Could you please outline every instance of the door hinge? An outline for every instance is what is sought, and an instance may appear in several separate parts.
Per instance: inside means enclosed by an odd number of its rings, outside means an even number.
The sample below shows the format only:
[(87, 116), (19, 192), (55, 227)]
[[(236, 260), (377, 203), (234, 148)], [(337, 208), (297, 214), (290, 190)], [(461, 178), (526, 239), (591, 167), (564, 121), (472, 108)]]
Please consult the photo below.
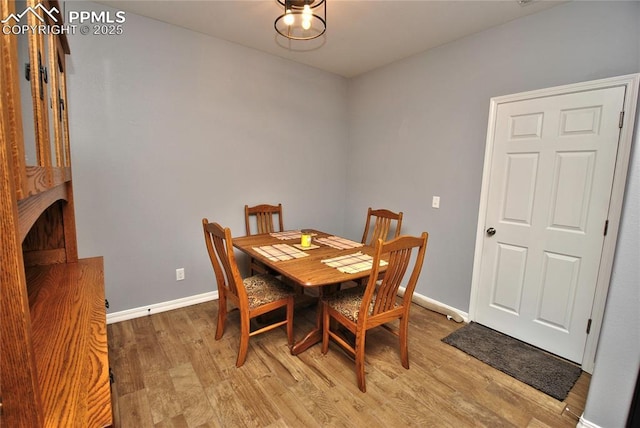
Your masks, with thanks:
[(607, 220), (605, 221), (604, 232), (604, 236), (606, 236), (608, 231), (608, 228), (609, 220)]
[(619, 125), (620, 130), (623, 126), (624, 118), (624, 111), (621, 111), (620, 113), (619, 124)]
[(589, 319), (587, 323), (586, 334), (589, 334), (590, 332), (592, 321), (592, 319)]
[(105, 299), (105, 307), (108, 309), (110, 306), (108, 299)]

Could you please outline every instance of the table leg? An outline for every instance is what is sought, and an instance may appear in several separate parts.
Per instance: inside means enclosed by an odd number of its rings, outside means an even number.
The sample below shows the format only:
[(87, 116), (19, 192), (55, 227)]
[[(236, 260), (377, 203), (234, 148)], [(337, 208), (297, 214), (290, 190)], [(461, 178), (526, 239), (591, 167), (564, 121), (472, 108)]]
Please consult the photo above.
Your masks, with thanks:
[[(310, 331), (302, 340), (295, 343), (291, 350), (291, 355), (297, 355), (303, 352), (313, 345), (322, 341), (322, 305), (319, 298), (318, 306), (317, 304), (316, 324), (313, 330)], [(320, 299), (322, 296), (322, 291), (320, 291)]]
[(302, 340), (295, 343), (291, 348), (291, 355), (297, 355), (303, 352), (312, 346), (322, 341), (323, 324), (322, 315), (322, 306), (321, 301), (324, 293), (330, 293), (335, 292), (336, 285), (332, 286), (327, 286), (319, 287), (319, 299), (317, 307), (316, 322), (314, 329), (309, 332)]

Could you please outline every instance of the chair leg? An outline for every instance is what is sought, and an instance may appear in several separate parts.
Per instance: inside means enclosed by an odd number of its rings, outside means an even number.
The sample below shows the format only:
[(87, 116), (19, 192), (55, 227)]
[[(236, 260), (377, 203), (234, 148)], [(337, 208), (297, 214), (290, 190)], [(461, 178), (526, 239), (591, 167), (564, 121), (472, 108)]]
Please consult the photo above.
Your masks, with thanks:
[(401, 361), (404, 368), (409, 369), (408, 344), (408, 316), (404, 315), (400, 320), (400, 329), (399, 333), (400, 351)]
[(362, 392), (366, 392), (365, 375), (364, 365), (365, 355), (365, 345), (366, 331), (360, 331), (356, 330), (355, 351), (355, 367), (357, 378), (358, 387)]
[(241, 316), (240, 341), (238, 355), (236, 363), (236, 367), (241, 367), (245, 362), (248, 350), (250, 333), (250, 320), (248, 316)]
[(221, 339), (224, 333), (227, 314), (227, 306), (226, 299), (224, 293), (220, 293), (218, 304), (218, 313), (216, 331), (215, 340)]
[(329, 340), (330, 318), (327, 304), (325, 302), (321, 302), (322, 308), (321, 307), (322, 313), (322, 348), (321, 350), (322, 354), (326, 354), (328, 351)]
[(288, 300), (287, 307), (287, 312), (286, 316), (287, 318), (287, 322), (286, 326), (287, 330), (288, 346), (291, 347), (294, 341), (293, 328), (294, 307), (295, 305), (294, 297), (290, 296)]

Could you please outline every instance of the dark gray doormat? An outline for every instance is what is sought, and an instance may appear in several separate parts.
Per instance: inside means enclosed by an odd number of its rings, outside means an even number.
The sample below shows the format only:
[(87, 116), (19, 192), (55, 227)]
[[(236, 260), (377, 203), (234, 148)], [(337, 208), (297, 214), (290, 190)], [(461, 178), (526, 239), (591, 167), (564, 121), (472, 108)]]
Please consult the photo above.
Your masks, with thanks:
[(442, 339), (442, 341), (459, 349), (483, 362), (559, 400), (563, 401), (581, 374), (581, 368), (575, 364), (554, 356), (523, 342), (476, 323), (472, 322)]

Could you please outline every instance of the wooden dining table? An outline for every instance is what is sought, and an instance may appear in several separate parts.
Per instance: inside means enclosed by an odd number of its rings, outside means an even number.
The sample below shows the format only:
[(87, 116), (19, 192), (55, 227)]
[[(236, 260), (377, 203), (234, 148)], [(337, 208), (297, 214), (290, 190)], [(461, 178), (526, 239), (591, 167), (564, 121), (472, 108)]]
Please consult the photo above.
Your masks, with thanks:
[[(366, 245), (345, 249), (339, 249), (316, 242), (318, 238), (325, 238), (335, 235), (316, 230), (309, 230), (312, 235), (312, 246), (319, 246), (315, 248), (301, 250), (310, 255), (305, 257), (274, 261), (267, 257), (263, 253), (256, 250), (256, 248), (281, 244), (287, 244), (292, 247), (300, 243), (300, 236), (292, 233), (293, 239), (283, 240), (271, 234), (260, 234), (233, 238), (233, 244), (237, 249), (258, 260), (274, 271), (296, 284), (304, 288), (317, 288), (320, 298), (328, 286), (344, 283), (368, 277), (371, 269), (354, 273), (345, 273), (322, 262), (324, 260), (360, 252), (373, 256), (374, 248)], [(292, 354), (297, 355), (322, 340), (322, 313), (320, 305), (318, 305), (315, 327), (301, 340), (295, 342), (291, 349)], [(380, 272), (384, 271), (386, 267), (381, 265)]]

